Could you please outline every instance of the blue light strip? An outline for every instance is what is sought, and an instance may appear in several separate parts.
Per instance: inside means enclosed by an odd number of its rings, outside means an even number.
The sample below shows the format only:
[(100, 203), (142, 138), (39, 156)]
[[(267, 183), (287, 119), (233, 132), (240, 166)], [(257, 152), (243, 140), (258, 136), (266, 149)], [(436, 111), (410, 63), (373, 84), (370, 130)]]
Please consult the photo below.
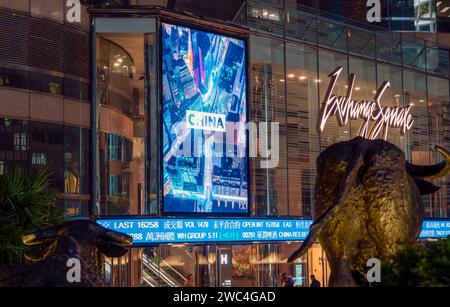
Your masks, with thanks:
[[(145, 219), (98, 219), (97, 223), (107, 228), (128, 234), (133, 237), (133, 244), (138, 245), (166, 244), (171, 243), (221, 243), (228, 242), (232, 243), (239, 242), (270, 242), (303, 241), (307, 237), (312, 220), (304, 219), (237, 219), (233, 218), (227, 219), (200, 219), (178, 218), (155, 218)], [(439, 238), (445, 238), (450, 235), (450, 220), (424, 220), (420, 239)]]

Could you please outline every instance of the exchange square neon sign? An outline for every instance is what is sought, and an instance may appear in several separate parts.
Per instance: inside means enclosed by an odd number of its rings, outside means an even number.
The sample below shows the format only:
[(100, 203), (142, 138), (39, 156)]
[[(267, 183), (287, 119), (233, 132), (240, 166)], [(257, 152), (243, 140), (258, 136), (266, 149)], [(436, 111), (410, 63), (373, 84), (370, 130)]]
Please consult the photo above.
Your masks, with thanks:
[[(338, 96), (332, 94), (338, 78), (344, 67), (337, 67), (329, 76), (331, 79), (322, 104), (317, 125), (318, 133), (323, 132), (327, 121), (329, 117), (335, 116), (340, 127), (348, 124), (350, 120), (354, 120), (359, 119), (363, 120), (358, 133), (359, 136), (369, 139), (378, 139), (381, 132), (383, 131), (382, 138), (386, 140), (389, 128), (400, 128), (401, 135), (405, 135), (406, 131), (410, 130), (414, 122), (411, 113), (412, 106), (400, 107), (396, 106), (392, 107), (386, 106), (382, 106), (380, 101), (386, 89), (390, 87), (390, 81), (384, 81), (378, 90), (375, 94), (374, 100), (353, 100), (352, 97), (356, 75), (351, 73), (349, 77), (346, 96)], [(371, 128), (368, 127), (370, 122), (374, 122)]]

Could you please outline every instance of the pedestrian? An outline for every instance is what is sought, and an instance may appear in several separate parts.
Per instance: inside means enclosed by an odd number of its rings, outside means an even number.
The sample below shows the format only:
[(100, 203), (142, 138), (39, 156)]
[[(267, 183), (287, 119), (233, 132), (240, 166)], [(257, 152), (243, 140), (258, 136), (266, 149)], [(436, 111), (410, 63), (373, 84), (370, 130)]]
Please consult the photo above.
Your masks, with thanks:
[(286, 278), (286, 282), (284, 287), (294, 287), (295, 283), (293, 277), (290, 275), (289, 274)]
[(193, 287), (193, 276), (192, 274), (188, 274), (188, 275), (185, 281), (184, 286), (187, 287)]
[(314, 277), (316, 276), (312, 274), (310, 277), (311, 277), (311, 282), (310, 287), (321, 287), (321, 285), (319, 281)]
[(281, 278), (281, 287), (285, 287), (287, 279), (287, 275), (286, 273), (282, 273)]

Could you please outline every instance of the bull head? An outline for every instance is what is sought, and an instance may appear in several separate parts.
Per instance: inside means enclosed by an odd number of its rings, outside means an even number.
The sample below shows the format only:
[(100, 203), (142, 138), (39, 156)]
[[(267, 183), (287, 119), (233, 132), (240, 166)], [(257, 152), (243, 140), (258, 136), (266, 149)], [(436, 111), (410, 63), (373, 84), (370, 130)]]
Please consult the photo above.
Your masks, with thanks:
[(397, 252), (403, 242), (417, 240), (420, 233), (424, 212), (421, 196), (436, 192), (439, 188), (425, 179), (434, 179), (445, 176), (450, 170), (450, 153), (442, 147), (436, 146), (436, 150), (444, 156), (444, 161), (435, 165), (427, 166), (414, 165), (406, 161), (403, 152), (394, 145), (382, 140), (370, 140), (358, 137), (349, 141), (333, 144), (321, 153), (317, 159), (317, 172), (315, 188), (314, 222), (307, 237), (299, 249), (290, 256), (287, 261), (291, 262), (305, 253), (314, 242), (318, 238), (328, 258), (331, 269), (330, 286), (356, 286), (365, 271), (367, 260), (374, 257), (384, 261)]
[[(25, 235), (22, 239), (25, 245), (30, 246), (43, 245), (50, 246), (45, 249), (44, 256), (38, 257), (28, 255), (28, 258), (35, 261), (47, 258), (49, 254), (53, 253), (58, 242), (64, 238), (72, 238), (65, 244), (75, 244), (81, 246), (98, 248), (100, 252), (108, 257), (121, 257), (127, 253), (127, 249), (122, 246), (131, 246), (132, 238), (128, 235), (107, 229), (98, 224), (88, 220), (73, 220), (29, 235)], [(69, 246), (60, 246), (61, 249), (70, 248)]]

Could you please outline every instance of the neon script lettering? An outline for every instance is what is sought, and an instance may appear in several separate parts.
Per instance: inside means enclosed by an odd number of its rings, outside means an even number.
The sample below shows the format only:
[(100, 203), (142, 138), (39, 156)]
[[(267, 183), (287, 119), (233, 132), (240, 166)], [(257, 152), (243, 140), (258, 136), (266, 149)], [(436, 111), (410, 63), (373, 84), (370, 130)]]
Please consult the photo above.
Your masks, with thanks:
[[(323, 131), (329, 117), (336, 116), (337, 121), (340, 126), (348, 125), (349, 120), (356, 119), (364, 120), (359, 129), (358, 135), (370, 139), (375, 139), (379, 138), (379, 134), (383, 131), (383, 137), (386, 141), (389, 128), (400, 128), (401, 135), (405, 135), (406, 131), (410, 130), (414, 122), (411, 113), (412, 106), (402, 107), (387, 107), (389, 106), (382, 107), (380, 101), (385, 91), (390, 85), (390, 81), (384, 81), (376, 93), (374, 101), (366, 100), (352, 100), (352, 96), (355, 80), (355, 74), (350, 74), (348, 83), (346, 96), (337, 96), (332, 94), (334, 88), (337, 80), (343, 68), (338, 66), (329, 76), (331, 80), (327, 90), (321, 107), (317, 129), (319, 133)], [(369, 128), (369, 122), (375, 122), (370, 130)]]

